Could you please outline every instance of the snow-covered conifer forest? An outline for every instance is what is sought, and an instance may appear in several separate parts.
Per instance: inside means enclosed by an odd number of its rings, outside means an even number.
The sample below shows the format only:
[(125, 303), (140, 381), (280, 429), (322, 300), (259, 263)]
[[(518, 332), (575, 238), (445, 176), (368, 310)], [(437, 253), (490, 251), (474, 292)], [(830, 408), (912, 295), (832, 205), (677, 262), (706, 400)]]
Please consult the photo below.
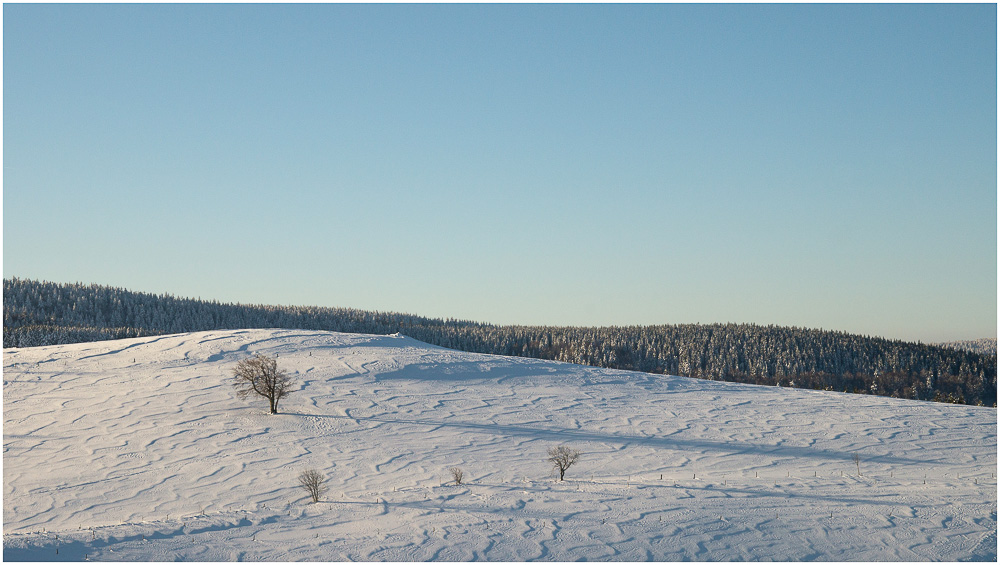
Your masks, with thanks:
[(463, 351), (554, 360), (586, 365), (745, 383), (848, 392), (915, 399), (995, 406), (997, 398), (997, 356), (970, 351), (824, 330), (744, 324), (674, 325), (614, 327), (499, 326), (471, 321), (431, 319), (409, 314), (361, 311), (356, 309), (230, 304), (142, 293), (98, 285), (62, 284), (13, 278), (4, 280), (4, 347), (23, 347), (221, 329), (268, 328), (310, 329), (387, 335), (398, 332), (427, 343)]
[(945, 347), (973, 352), (985, 355), (997, 355), (997, 338), (982, 338), (974, 340), (964, 340), (935, 344)]

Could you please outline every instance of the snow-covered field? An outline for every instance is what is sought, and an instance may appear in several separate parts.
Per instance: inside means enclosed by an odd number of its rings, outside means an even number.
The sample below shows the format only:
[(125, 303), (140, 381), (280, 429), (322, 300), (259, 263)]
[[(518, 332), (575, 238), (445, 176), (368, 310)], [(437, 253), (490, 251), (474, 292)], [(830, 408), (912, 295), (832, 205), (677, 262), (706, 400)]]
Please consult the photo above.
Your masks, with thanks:
[[(3, 351), (4, 560), (538, 560), (997, 560), (997, 410), (836, 393), (741, 385), (451, 351), (403, 337), (288, 330), (246, 330), (209, 332)], [(279, 415), (268, 415), (265, 400), (239, 400), (230, 381), (233, 366), (253, 352), (270, 355), (302, 385), (281, 403)], [(562, 483), (545, 460), (548, 448), (564, 443), (584, 453)], [(321, 503), (313, 505), (297, 483), (298, 473), (312, 467), (328, 475), (330, 490)], [(463, 468), (467, 484), (451, 485), (448, 467)]]

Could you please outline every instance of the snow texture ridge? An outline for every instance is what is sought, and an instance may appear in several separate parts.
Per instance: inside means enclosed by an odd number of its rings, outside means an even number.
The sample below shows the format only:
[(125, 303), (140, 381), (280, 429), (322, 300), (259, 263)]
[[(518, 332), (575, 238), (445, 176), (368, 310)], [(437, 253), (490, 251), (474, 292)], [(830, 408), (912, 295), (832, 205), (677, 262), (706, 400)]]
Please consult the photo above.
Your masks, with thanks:
[[(4, 350), (4, 560), (295, 560), (442, 561), (613, 560), (948, 561), (997, 559), (996, 409), (700, 380), (447, 350), (400, 335), (383, 336), (295, 330), (233, 330)], [(230, 372), (239, 360), (258, 353), (273, 356), (301, 387), (282, 401), (279, 415), (268, 415), (266, 401), (238, 400)], [(561, 483), (546, 460), (548, 448), (564, 443), (584, 453)], [(310, 467), (328, 476), (329, 493), (313, 505), (296, 476)], [(450, 484), (449, 467), (464, 469), (465, 485)]]

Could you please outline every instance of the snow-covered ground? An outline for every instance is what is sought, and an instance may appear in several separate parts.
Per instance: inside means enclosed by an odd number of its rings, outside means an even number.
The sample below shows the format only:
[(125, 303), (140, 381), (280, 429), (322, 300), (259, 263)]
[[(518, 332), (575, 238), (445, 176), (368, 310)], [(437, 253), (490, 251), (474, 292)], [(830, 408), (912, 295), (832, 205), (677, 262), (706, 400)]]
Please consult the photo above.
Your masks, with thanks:
[[(997, 410), (856, 395), (722, 383), (446, 350), (403, 337), (288, 330), (246, 330), (209, 332), (3, 351), (4, 560), (559, 560), (997, 560)], [(251, 352), (271, 355), (302, 385), (281, 403), (279, 415), (268, 415), (266, 401), (238, 399), (231, 383), (231, 369)], [(584, 453), (562, 483), (545, 460), (548, 448), (564, 443)], [(296, 478), (309, 467), (327, 474), (330, 490), (321, 503), (312, 505)], [(464, 469), (467, 485), (448, 484), (453, 466)]]

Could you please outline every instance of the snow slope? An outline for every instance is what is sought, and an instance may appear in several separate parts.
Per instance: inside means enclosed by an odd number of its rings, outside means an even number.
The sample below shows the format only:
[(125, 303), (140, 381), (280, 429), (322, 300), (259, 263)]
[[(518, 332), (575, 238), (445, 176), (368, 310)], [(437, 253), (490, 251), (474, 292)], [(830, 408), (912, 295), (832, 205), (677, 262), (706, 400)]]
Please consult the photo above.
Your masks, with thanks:
[[(3, 351), (4, 560), (559, 560), (997, 560), (996, 410), (845, 394), (722, 383), (446, 350), (403, 337), (288, 330), (210, 331), (206, 332)], [(235, 363), (253, 352), (272, 355), (303, 387), (280, 405), (282, 415), (268, 415), (266, 401), (240, 401), (229, 381)], [(560, 483), (545, 460), (547, 449), (562, 442), (584, 452)], [(309, 467), (328, 474), (330, 490), (321, 504), (311, 504), (295, 477)], [(466, 485), (447, 484), (453, 465), (465, 469)], [(861, 476), (851, 457), (859, 453)]]

